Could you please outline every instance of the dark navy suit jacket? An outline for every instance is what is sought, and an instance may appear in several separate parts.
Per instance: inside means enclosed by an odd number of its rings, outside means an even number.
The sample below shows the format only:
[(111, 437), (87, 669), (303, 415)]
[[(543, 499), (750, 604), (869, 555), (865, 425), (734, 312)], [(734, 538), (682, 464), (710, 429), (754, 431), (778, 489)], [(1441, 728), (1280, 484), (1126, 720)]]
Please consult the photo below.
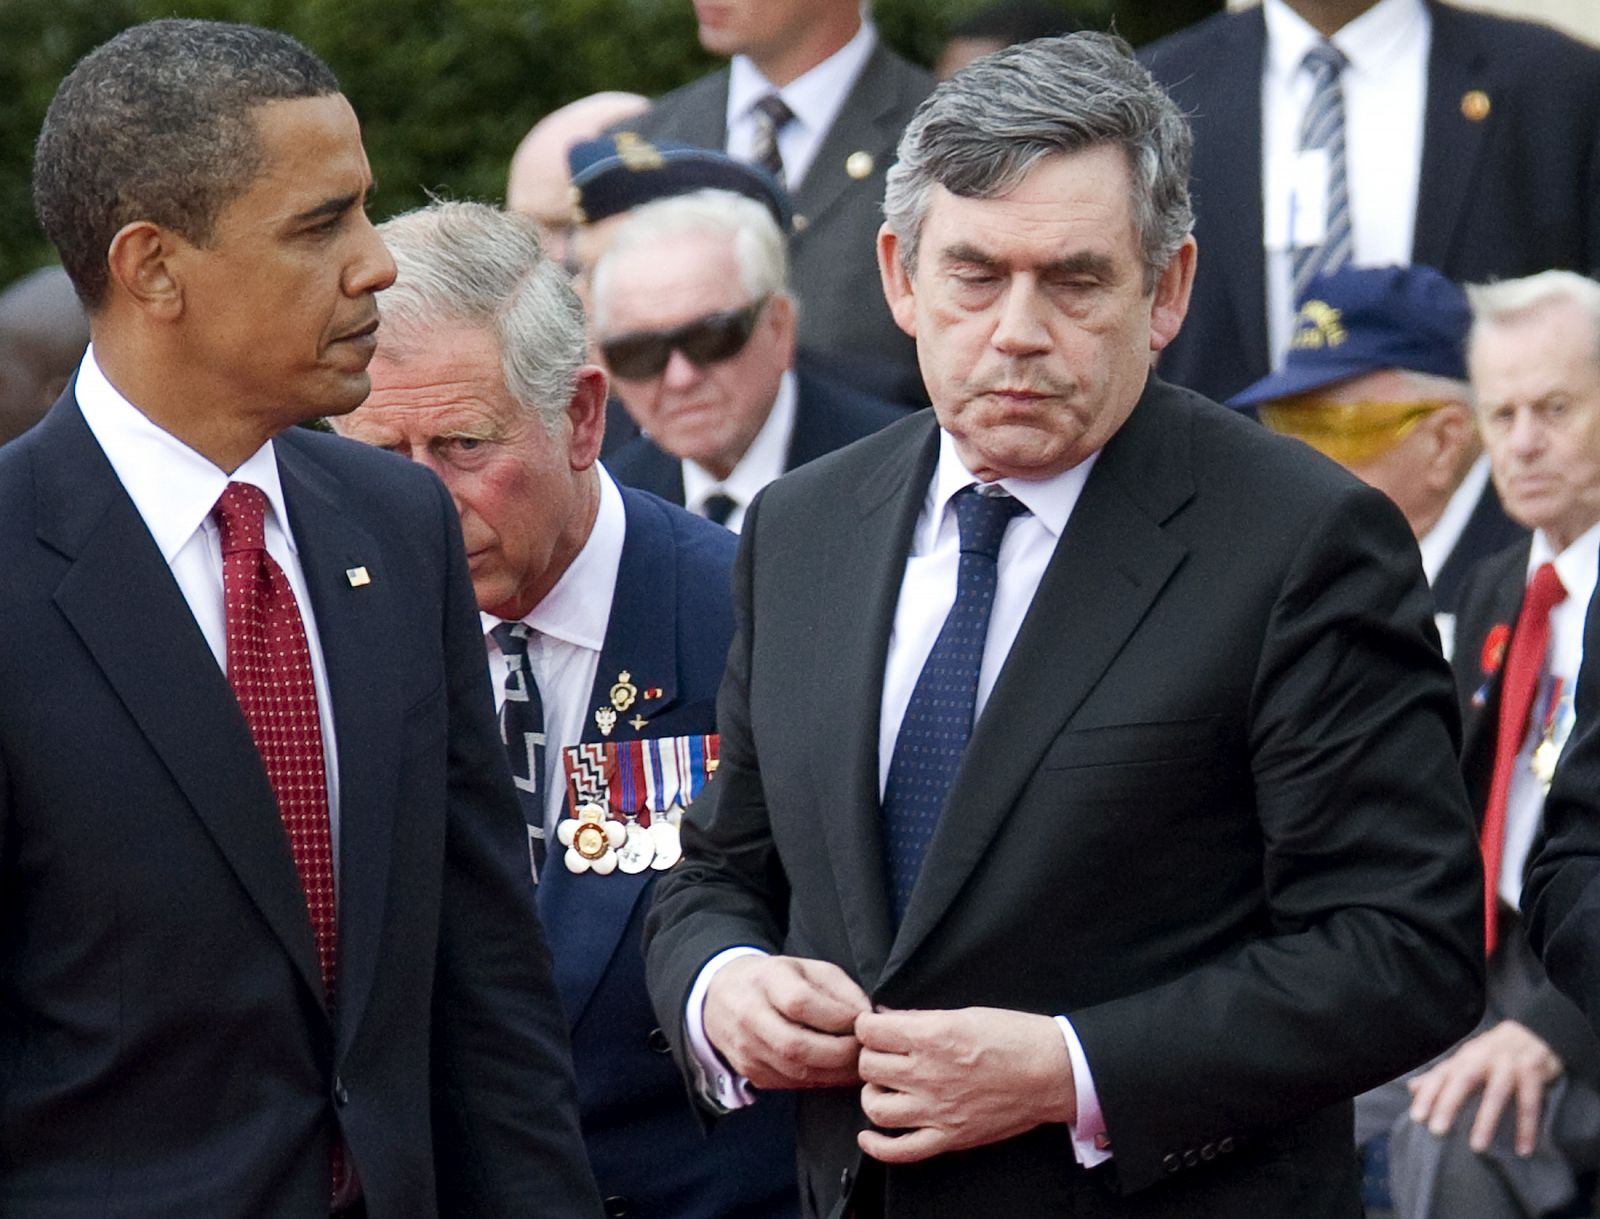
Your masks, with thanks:
[[(554, 976), (570, 1025), (579, 1084), (581, 1118), (591, 1162), (611, 1212), (647, 1219), (776, 1219), (797, 1213), (792, 1106), (785, 1097), (771, 1097), (703, 1132), (651, 1007), (644, 980), (642, 929), (658, 873), (570, 874), (554, 852), (538, 886), (538, 904), (554, 958)], [(716, 730), (715, 700), (732, 633), (730, 580), (735, 541), (729, 532), (641, 491), (622, 488), (627, 528), (613, 602), (582, 740), (598, 742), (712, 733)], [(641, 695), (606, 736), (599, 731), (592, 711), (611, 706), (609, 690), (625, 671)]]
[[(889, 401), (864, 394), (828, 377), (798, 371), (795, 425), (784, 467), (788, 471), (871, 434), (905, 417), (908, 410)], [(624, 443), (605, 462), (619, 482), (651, 492), (680, 506), (686, 502), (681, 461), (659, 448), (649, 437), (641, 434)]]
[[(1600, 51), (1539, 24), (1466, 11), (1428, 0), (1432, 23), (1421, 169), (1411, 261), (1435, 267), (1458, 283), (1517, 277), (1555, 267), (1590, 273), (1600, 264)], [(1159, 359), (1161, 375), (1222, 402), (1270, 372), (1266, 311), (1261, 160), (1261, 79), (1267, 39), (1260, 8), (1213, 16), (1142, 50), (1141, 58), (1191, 119), (1195, 140), (1192, 183), (1200, 257), (1189, 314), (1180, 333)], [(1476, 89), (1490, 101), (1488, 115), (1473, 120), (1463, 99)]]

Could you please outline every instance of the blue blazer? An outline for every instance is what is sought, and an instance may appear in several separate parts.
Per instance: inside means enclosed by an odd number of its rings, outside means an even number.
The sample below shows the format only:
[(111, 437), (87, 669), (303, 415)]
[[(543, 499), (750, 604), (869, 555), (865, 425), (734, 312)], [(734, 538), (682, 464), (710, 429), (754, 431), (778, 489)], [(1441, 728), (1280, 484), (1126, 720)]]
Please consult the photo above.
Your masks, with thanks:
[[(1428, 0), (1432, 32), (1412, 259), (1463, 283), (1522, 276), (1555, 267), (1591, 273), (1600, 265), (1600, 51), (1541, 24), (1467, 11)], [(1158, 363), (1162, 377), (1222, 401), (1270, 372), (1266, 314), (1261, 157), (1261, 76), (1267, 42), (1261, 9), (1215, 15), (1142, 50), (1141, 58), (1191, 119), (1195, 140), (1192, 183), (1200, 258), (1188, 318)], [(1462, 102), (1475, 89), (1489, 100), (1488, 115), (1470, 119)]]
[[(326, 1006), (303, 895), (273, 795), (235, 698), (150, 534), (67, 391), (42, 423), (0, 453), (0, 1214), (28, 1219), (111, 1213), (136, 1219), (186, 1214), (228, 1219), (328, 1216), (331, 1134), (338, 1127), (359, 1169), (369, 1216), (598, 1216), (600, 1203), (582, 1155), (564, 1027), (523, 866), (525, 835), (496, 727), (460, 530), (445, 489), (427, 472), (370, 447), (293, 428), (273, 447), (329, 678), (339, 764), (339, 978), (336, 1010)], [(346, 573), (360, 565), (370, 578), (358, 587)]]
[[(787, 472), (877, 431), (905, 417), (908, 408), (862, 392), (829, 377), (801, 371), (796, 375), (796, 419), (784, 468)], [(618, 447), (605, 462), (618, 482), (648, 491), (681, 507), (686, 500), (680, 460), (662, 450), (647, 436), (639, 434)]]
[[(572, 874), (554, 851), (538, 886), (539, 911), (550, 941), (556, 984), (568, 1017), (578, 1075), (581, 1119), (592, 1165), (611, 1212), (646, 1219), (776, 1219), (797, 1213), (792, 1105), (785, 1096), (764, 1096), (758, 1105), (722, 1120), (706, 1134), (691, 1105), (646, 992), (641, 948), (643, 923), (659, 873)], [(733, 630), (730, 581), (735, 539), (729, 532), (645, 492), (622, 488), (627, 529), (611, 611), (582, 740), (596, 743), (715, 732), (715, 700)], [(600, 732), (592, 711), (611, 706), (609, 691), (625, 671), (641, 695), (606, 736)]]

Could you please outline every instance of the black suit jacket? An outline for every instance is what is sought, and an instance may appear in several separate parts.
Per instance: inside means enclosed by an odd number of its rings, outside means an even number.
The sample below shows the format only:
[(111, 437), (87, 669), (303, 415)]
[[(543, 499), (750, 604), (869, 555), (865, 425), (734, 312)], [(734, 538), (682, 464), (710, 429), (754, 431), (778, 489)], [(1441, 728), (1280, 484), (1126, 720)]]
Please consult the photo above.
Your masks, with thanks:
[[(906, 416), (905, 408), (862, 393), (831, 379), (800, 373), (796, 375), (796, 421), (783, 468), (788, 471), (871, 434)], [(685, 499), (681, 460), (662, 450), (649, 437), (641, 434), (621, 445), (606, 461), (607, 468), (619, 482), (657, 495), (682, 507)]]
[[(566, 1034), (527, 880), (519, 871), (523, 831), (493, 718), (471, 588), (451, 501), (436, 480), (385, 453), (293, 428), (274, 445), (331, 687), (340, 781), (339, 1010), (326, 1010), (307, 910), (275, 801), (235, 698), (153, 540), (68, 393), (42, 424), (0, 453), (0, 837), (0, 1210), (10, 1217), (327, 1216), (331, 1135), (339, 1129), (359, 1171), (370, 1217), (596, 1215), (600, 1205), (579, 1143)], [(345, 573), (359, 565), (371, 581), (357, 588)]]
[[(1462, 765), (1470, 799), (1480, 826), (1488, 801), (1494, 768), (1504, 660), (1525, 593), (1531, 541), (1523, 539), (1482, 562), (1463, 588), (1457, 623), (1457, 646), (1453, 659), (1464, 721)], [(1579, 1009), (1546, 979), (1505, 1014), (1530, 1028), (1549, 1044), (1570, 1071), (1592, 1080), (1600, 1077), (1600, 1044)], [(1503, 637), (1503, 644), (1485, 649), (1491, 632)], [(1526, 865), (1531, 868), (1535, 857), (1531, 851)]]
[[(1600, 51), (1539, 24), (1472, 12), (1427, 0), (1432, 22), (1421, 168), (1412, 259), (1463, 283), (1521, 276), (1555, 267), (1591, 273), (1600, 263)], [(1216, 15), (1143, 49), (1141, 58), (1191, 118), (1195, 140), (1192, 185), (1200, 256), (1189, 316), (1158, 364), (1164, 377), (1223, 401), (1270, 372), (1266, 311), (1261, 154), (1261, 81), (1266, 45), (1265, 23), (1260, 8)], [(1489, 115), (1476, 122), (1463, 112), (1463, 97), (1479, 89), (1490, 101)]]
[(1527, 542), (1528, 531), (1507, 517), (1491, 480), (1485, 487), (1454, 546), (1431, 583), (1438, 612), (1446, 614), (1458, 614), (1467, 581), (1483, 561), (1520, 541)]
[[(875, 253), (886, 174), (905, 126), (934, 83), (929, 73), (903, 59), (880, 42), (868, 59), (794, 196), (795, 222), (790, 248), (792, 285), (800, 306), (800, 344), (825, 356), (845, 356), (859, 366), (883, 365), (894, 372), (871, 383), (883, 395), (911, 401), (923, 397), (914, 344), (894, 323), (882, 293)], [(668, 139), (720, 150), (725, 147), (729, 69), (720, 69), (657, 99), (648, 113), (621, 125), (648, 137)], [(858, 153), (866, 153), (872, 169), (858, 178), (846, 170), (847, 162)]]
[(926, 412), (773, 483), (747, 518), (735, 572), (735, 639), (719, 705), (722, 750), (718, 776), (685, 823), (686, 862), (662, 880), (647, 931), (647, 964), (658, 1013), (683, 1050), (684, 1001), (703, 964), (724, 947), (743, 943), (837, 963), (879, 1004), (904, 1009), (986, 1005), (1070, 1017), (1082, 1041), (1108, 1125), (1115, 1166), (1086, 1173), (1075, 1166), (1065, 1131), (1055, 1127), (905, 1168), (863, 1164), (854, 1139), (864, 1120), (855, 1088), (800, 1092), (801, 1197), (810, 1214), (839, 1214), (863, 1175), (882, 1186), (888, 1219), (970, 1219), (970, 1215), (1347, 1216), (1358, 1211), (1349, 1096), (1420, 1063), (1471, 1028), (1482, 1006), (1481, 883), (1471, 822), (1455, 758), (1455, 703), (1411, 533), (1389, 501), (1307, 450), (1154, 378), (1129, 420), (1101, 452), (973, 734), (898, 934), (891, 930), (878, 801), (878, 723), (885, 658), (908, 546), (937, 459), (936, 421)]

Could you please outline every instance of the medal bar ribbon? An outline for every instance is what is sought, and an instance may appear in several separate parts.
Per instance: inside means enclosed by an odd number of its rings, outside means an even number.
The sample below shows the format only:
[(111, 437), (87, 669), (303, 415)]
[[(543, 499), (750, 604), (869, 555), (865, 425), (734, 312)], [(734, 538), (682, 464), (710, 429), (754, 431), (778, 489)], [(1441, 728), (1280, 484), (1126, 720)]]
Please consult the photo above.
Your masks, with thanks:
[(1551, 678), (1544, 711), (1539, 720), (1542, 725), (1541, 740), (1554, 742), (1557, 717), (1560, 708), (1564, 682), (1560, 676)]
[(611, 807), (626, 821), (645, 810), (645, 774), (641, 740), (618, 741), (611, 746), (615, 758), (616, 778), (609, 791)]
[(568, 808), (569, 814), (575, 817), (580, 806), (591, 803), (603, 806), (607, 803), (607, 746), (599, 743), (585, 743), (566, 747), (562, 752), (563, 767), (567, 782)]

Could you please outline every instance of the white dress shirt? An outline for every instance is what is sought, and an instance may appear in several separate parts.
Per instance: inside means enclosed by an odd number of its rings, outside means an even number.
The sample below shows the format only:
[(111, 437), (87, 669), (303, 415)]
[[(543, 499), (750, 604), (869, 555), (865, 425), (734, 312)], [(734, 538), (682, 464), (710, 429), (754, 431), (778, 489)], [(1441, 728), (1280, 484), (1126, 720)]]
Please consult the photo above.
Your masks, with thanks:
[(83, 356), (74, 390), (81, 414), (155, 542), (219, 667), (226, 673), (226, 624), (220, 531), (211, 513), (230, 481), (248, 483), (262, 490), (267, 501), (264, 523), (265, 548), (286, 575), (304, 625), (314, 682), (323, 748), (335, 882), (339, 881), (339, 782), (334, 715), (323, 652), (270, 440), (230, 474), (153, 422), (112, 385), (98, 365), (92, 344)]
[[(1451, 496), (1435, 524), (1418, 541), (1424, 573), (1428, 583), (1432, 586), (1461, 537), (1489, 482), (1490, 469), (1487, 455), (1480, 455)], [(1435, 616), (1440, 635), (1443, 654), (1449, 660), (1453, 654), (1455, 615), (1438, 611)]]
[[(552, 842), (565, 806), (565, 780), (561, 760), (563, 748), (580, 743), (586, 722), (595, 709), (589, 705), (612, 606), (626, 529), (626, 516), (620, 493), (605, 468), (599, 466), (600, 498), (595, 522), (587, 541), (548, 594), (522, 620), (529, 628), (528, 659), (541, 696), (547, 741), (540, 790), (544, 791), (546, 842)], [(510, 662), (490, 633), (503, 619), (480, 612), (497, 710), (503, 706)]]
[[(887, 653), (879, 737), (879, 792), (881, 800), (900, 727), (921, 671), (955, 599), (960, 552), (959, 529), (951, 501), (957, 492), (976, 483), (971, 473), (964, 467), (948, 434), (941, 432), (938, 464), (913, 533)], [(1003, 479), (997, 484), (1030, 510), (1009, 522), (997, 558), (997, 585), (980, 670), (975, 713), (980, 716), (1096, 459), (1097, 453), (1071, 470), (1042, 481)], [(751, 1103), (755, 1092), (723, 1063), (704, 1034), (703, 1005), (711, 979), (724, 963), (759, 950), (741, 945), (712, 957), (699, 975), (687, 1001), (687, 1032), (704, 1092), (730, 1110)], [(1087, 1168), (1110, 1158), (1111, 1151), (1095, 1144), (1106, 1129), (1090, 1068), (1074, 1030), (1065, 1016), (1056, 1016), (1074, 1071), (1077, 1117), (1072, 1133), (1073, 1154)]]
[(777, 134), (778, 149), (783, 164), (785, 185), (791, 194), (797, 191), (833, 123), (877, 43), (876, 28), (865, 19), (855, 35), (842, 48), (782, 88), (777, 90), (746, 55), (735, 55), (731, 61), (726, 120), (726, 153), (741, 161), (752, 161), (759, 136), (754, 104), (776, 90), (794, 115)]
[(1556, 555), (1543, 530), (1534, 531), (1526, 574), (1527, 581), (1545, 562), (1552, 562), (1567, 596), (1551, 610), (1546, 672), (1536, 690), (1529, 726), (1516, 761), (1507, 798), (1506, 819), (1498, 893), (1513, 908), (1519, 905), (1526, 861), (1542, 817), (1545, 789), (1531, 768), (1532, 754), (1544, 735), (1553, 683), (1560, 681), (1559, 700), (1553, 719), (1558, 744), (1572, 725), (1572, 699), (1581, 663), (1585, 620), (1600, 568), (1600, 524), (1596, 524)]
[[(1369, 10), (1347, 24), (1330, 39), (1349, 61), (1341, 77), (1345, 104), (1346, 170), (1353, 243), (1352, 264), (1359, 266), (1408, 265), (1411, 260), (1421, 162), (1431, 21), (1422, 0), (1381, 0)], [(1322, 36), (1282, 0), (1262, 0), (1268, 43), (1262, 82), (1262, 167), (1268, 334), (1274, 368), (1281, 365), (1293, 330), (1292, 247), (1320, 244), (1326, 195), (1326, 156), (1299, 150), (1300, 127), (1313, 93), (1311, 76), (1301, 68), (1305, 54)]]
[(768, 417), (746, 451), (726, 479), (719, 479), (699, 463), (686, 459), (681, 462), (686, 508), (704, 517), (707, 498), (718, 494), (727, 495), (735, 505), (724, 524), (735, 533), (740, 532), (747, 507), (761, 489), (784, 473), (797, 416), (797, 388), (794, 372), (790, 370), (783, 373)]

